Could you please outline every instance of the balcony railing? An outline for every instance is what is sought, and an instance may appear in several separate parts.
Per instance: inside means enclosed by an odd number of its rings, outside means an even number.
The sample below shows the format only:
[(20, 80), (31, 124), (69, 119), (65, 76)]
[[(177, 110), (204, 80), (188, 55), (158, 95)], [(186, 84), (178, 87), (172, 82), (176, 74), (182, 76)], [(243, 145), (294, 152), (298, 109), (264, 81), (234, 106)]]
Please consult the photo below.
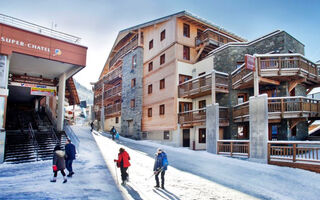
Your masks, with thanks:
[[(178, 118), (179, 124), (183, 125), (186, 124), (191, 125), (205, 123), (206, 121), (206, 108), (202, 108), (202, 109), (188, 111), (179, 113), (178, 116)], [(226, 107), (219, 107), (219, 122), (220, 126), (228, 126), (229, 124), (229, 115), (228, 108)]]
[(81, 38), (71, 35), (61, 32), (50, 29), (39, 25), (35, 24), (19, 19), (2, 14), (0, 14), (0, 23), (6, 24), (12, 26), (40, 34), (54, 38), (73, 43), (78, 44), (80, 43)]
[(248, 140), (217, 140), (218, 150), (217, 154), (227, 155), (233, 157), (233, 156), (248, 157), (249, 159), (250, 155), (250, 141)]
[[(266, 77), (271, 78), (274, 80), (283, 80), (283, 77), (295, 77), (299, 78), (303, 77), (307, 79), (310, 85), (310, 81), (314, 83), (319, 83), (319, 79), (318, 70), (316, 64), (308, 60), (299, 54), (264, 54), (262, 55), (256, 55), (258, 62), (257, 70), (260, 77)], [(245, 68), (245, 63), (239, 67), (239, 68), (232, 72), (232, 85), (234, 89), (238, 89), (248, 87), (253, 87), (253, 72)]]
[(107, 116), (110, 115), (116, 114), (120, 112), (121, 112), (121, 103), (117, 103), (106, 107), (105, 110), (105, 112)]
[(234, 120), (239, 120), (243, 121), (246, 117), (248, 120), (249, 116), (249, 103), (248, 101), (237, 105), (233, 107), (233, 116)]
[(106, 91), (105, 92), (104, 98), (106, 99), (109, 98), (114, 97), (114, 96), (119, 94), (119, 96), (122, 90), (122, 88), (121, 84), (120, 84), (116, 86), (111, 88), (112, 89), (109, 89)]
[[(293, 97), (268, 97), (268, 119), (294, 118), (320, 118), (320, 100), (313, 99), (300, 96)], [(233, 117), (236, 122), (242, 121), (249, 121), (249, 103), (248, 101), (241, 104), (237, 105), (233, 107)]]
[[(198, 77), (179, 84), (178, 88), (178, 92), (179, 98), (193, 98), (206, 95), (211, 94), (212, 82), (212, 73), (204, 75)], [(228, 74), (216, 71), (216, 92), (227, 93), (229, 92), (228, 81)]]
[(199, 35), (195, 38), (195, 42), (196, 46), (199, 46), (200, 44), (210, 40), (210, 44), (211, 43), (218, 47), (223, 45), (225, 43), (219, 42), (219, 37), (217, 33), (216, 33), (211, 29), (207, 29), (204, 31)]
[(117, 60), (127, 53), (129, 51), (133, 49), (138, 46), (138, 37), (137, 35), (133, 37), (130, 42), (119, 50), (113, 57), (110, 61), (109, 64), (109, 68), (110, 68), (115, 64)]
[(312, 141), (268, 141), (268, 163), (277, 165), (294, 167), (314, 171), (320, 173), (320, 142)]

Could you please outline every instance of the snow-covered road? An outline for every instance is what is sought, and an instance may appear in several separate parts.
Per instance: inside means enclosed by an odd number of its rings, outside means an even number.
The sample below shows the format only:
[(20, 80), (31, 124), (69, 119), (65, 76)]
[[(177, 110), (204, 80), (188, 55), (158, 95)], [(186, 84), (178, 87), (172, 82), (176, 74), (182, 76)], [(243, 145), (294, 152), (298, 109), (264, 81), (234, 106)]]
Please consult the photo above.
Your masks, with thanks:
[(92, 136), (88, 127), (77, 126), (73, 128), (80, 140), (80, 150), (79, 157), (74, 162), (73, 166), (75, 174), (72, 178), (68, 178), (68, 182), (65, 184), (62, 183), (63, 179), (60, 173), (58, 173), (57, 182), (53, 183), (49, 182), (53, 175), (52, 170), (52, 160), (21, 164), (4, 164), (0, 165), (0, 200), (7, 199), (21, 200), (28, 199), (37, 200), (42, 199), (46, 200), (55, 199), (74, 199), (91, 199), (95, 200), (98, 199), (119, 200), (124, 199), (121, 194), (112, 177)]
[[(231, 158), (210, 154), (204, 151), (193, 151), (188, 149), (171, 147), (162, 145), (147, 141), (138, 141), (122, 138), (120, 143), (115, 142), (106, 137), (108, 134), (102, 133), (94, 136), (112, 174), (115, 176), (115, 169), (113, 160), (117, 155), (119, 147), (122, 146), (127, 150), (131, 157), (131, 166), (129, 170), (130, 176), (130, 184), (134, 189), (129, 191), (134, 199), (169, 199), (173, 200), (180, 199), (252, 199), (256, 198), (265, 199), (302, 199), (315, 200), (320, 198), (320, 174), (303, 170), (269, 165)], [(152, 173), (155, 151), (159, 146), (166, 151), (170, 165), (166, 174), (166, 186), (167, 192), (153, 189), (155, 183), (154, 178), (147, 179)], [(120, 174), (118, 170), (118, 178), (120, 182)]]

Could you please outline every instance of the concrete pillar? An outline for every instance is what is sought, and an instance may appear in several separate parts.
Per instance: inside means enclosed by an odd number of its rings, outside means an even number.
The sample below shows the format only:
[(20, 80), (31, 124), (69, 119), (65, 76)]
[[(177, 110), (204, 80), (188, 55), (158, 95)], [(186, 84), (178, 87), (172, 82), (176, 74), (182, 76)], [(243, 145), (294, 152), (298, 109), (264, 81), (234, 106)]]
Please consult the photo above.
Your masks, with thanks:
[(66, 82), (66, 76), (64, 72), (59, 78), (59, 84), (58, 101), (58, 105), (57, 122), (57, 129), (58, 131), (62, 131), (63, 130), (64, 114), (65, 114), (64, 109), (65, 96)]
[(256, 161), (267, 163), (268, 141), (268, 103), (267, 94), (261, 94), (263, 95), (259, 95), (256, 97), (250, 97), (249, 100), (249, 115), (250, 123), (249, 121), (250, 127), (250, 159)]
[(212, 79), (211, 77), (212, 81), (211, 90), (212, 104), (215, 104), (216, 102), (216, 74), (214, 69), (212, 72)]
[(213, 104), (206, 107), (206, 151), (210, 153), (217, 154), (217, 141), (219, 138), (219, 104), (215, 103), (217, 104)]
[(258, 66), (258, 59), (259, 58), (255, 57), (255, 71), (253, 71), (254, 81), (254, 96), (258, 96), (259, 94), (259, 82), (258, 69), (259, 71)]

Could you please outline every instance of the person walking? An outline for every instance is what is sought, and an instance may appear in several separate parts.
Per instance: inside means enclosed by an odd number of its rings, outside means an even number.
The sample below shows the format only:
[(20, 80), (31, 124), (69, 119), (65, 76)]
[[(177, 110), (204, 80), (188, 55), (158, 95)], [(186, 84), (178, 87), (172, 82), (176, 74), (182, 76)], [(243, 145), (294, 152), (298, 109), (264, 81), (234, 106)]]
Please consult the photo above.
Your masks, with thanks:
[(114, 126), (113, 126), (111, 130), (110, 131), (111, 135), (112, 133), (112, 139), (113, 141), (116, 133), (116, 130)]
[(91, 128), (91, 133), (93, 131), (94, 127), (94, 122), (92, 120), (90, 124)]
[(67, 170), (69, 171), (68, 177), (72, 177), (73, 173), (74, 174), (72, 166), (73, 161), (75, 158), (76, 152), (75, 145), (72, 144), (70, 139), (67, 139), (65, 147), (66, 159), (65, 161)]
[(156, 185), (155, 187), (158, 188), (160, 187), (159, 180), (159, 174), (161, 174), (161, 188), (164, 189), (165, 189), (164, 186), (165, 180), (164, 175), (165, 177), (165, 171), (167, 170), (168, 162), (166, 153), (159, 148), (158, 147), (156, 154), (154, 155), (156, 155), (155, 159), (154, 168), (153, 170), (155, 175)]
[(52, 168), (53, 168), (54, 175), (52, 180), (49, 181), (54, 182), (56, 182), (57, 175), (58, 171), (60, 171), (62, 175), (64, 180), (63, 183), (66, 183), (67, 181), (66, 175), (64, 171), (65, 167), (65, 152), (61, 150), (60, 146), (58, 145), (56, 145), (54, 149), (53, 156), (53, 164)]
[(118, 159), (114, 159), (114, 161), (115, 163), (116, 161), (118, 169), (120, 167), (122, 182), (121, 184), (124, 185), (126, 184), (126, 181), (128, 181), (128, 175), (127, 170), (130, 165), (131, 165), (129, 161), (130, 160), (130, 156), (129, 155), (125, 150), (124, 148), (120, 148), (119, 150)]

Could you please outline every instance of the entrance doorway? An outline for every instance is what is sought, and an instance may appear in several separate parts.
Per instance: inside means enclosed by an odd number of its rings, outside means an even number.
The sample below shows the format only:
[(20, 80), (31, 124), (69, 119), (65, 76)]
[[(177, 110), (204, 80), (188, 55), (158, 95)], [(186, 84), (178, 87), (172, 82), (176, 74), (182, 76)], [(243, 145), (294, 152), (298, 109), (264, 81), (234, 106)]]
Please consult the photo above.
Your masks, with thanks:
[(183, 147), (190, 147), (190, 129), (183, 129)]

